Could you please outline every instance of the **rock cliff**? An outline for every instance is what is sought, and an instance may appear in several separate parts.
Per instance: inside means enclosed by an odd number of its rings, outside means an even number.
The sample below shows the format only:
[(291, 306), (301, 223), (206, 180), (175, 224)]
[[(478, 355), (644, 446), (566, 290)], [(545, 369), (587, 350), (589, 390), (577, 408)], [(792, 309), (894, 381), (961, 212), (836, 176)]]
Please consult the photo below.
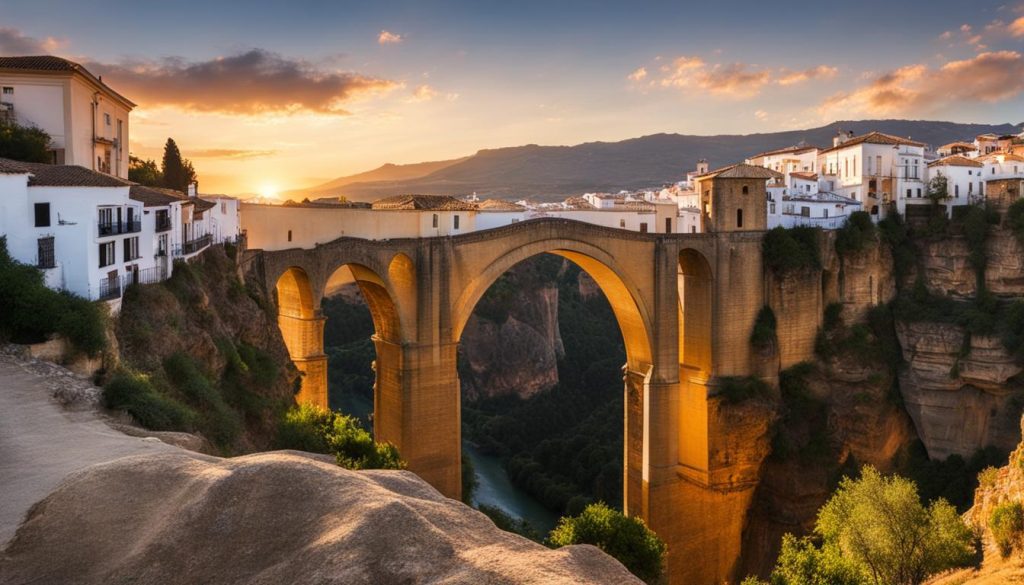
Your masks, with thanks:
[(552, 550), (497, 528), (486, 516), (442, 495), (410, 472), (348, 471), (304, 453), (279, 452), (227, 459), (181, 454), (134, 456), (90, 467), (69, 477), (58, 489), (32, 508), (15, 537), (0, 555), (0, 581), (95, 584), (128, 583), (172, 585), (197, 583), (248, 584), (307, 583), (640, 583), (622, 565), (593, 546), (581, 545)]
[(932, 459), (943, 459), (953, 454), (969, 456), (979, 449), (992, 444), (1005, 451), (1012, 450), (1020, 439), (1019, 423), (1021, 382), (1018, 377), (1024, 369), (1007, 351), (999, 339), (991, 336), (965, 336), (964, 327), (952, 324), (929, 322), (898, 322), (896, 328), (906, 365), (900, 375), (900, 386), (906, 406)]

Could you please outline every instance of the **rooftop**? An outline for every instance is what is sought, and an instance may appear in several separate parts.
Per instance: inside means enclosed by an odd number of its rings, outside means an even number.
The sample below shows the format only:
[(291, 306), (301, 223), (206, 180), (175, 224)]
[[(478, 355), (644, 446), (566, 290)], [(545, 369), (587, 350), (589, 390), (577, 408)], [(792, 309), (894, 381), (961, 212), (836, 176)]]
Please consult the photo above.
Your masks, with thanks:
[(39, 163), (29, 163), (7, 159), (0, 159), (0, 173), (9, 174), (30, 174), (28, 186), (47, 186), (66, 187), (70, 186), (87, 187), (122, 187), (132, 185), (127, 181), (79, 166), (69, 165), (55, 165)]
[(145, 207), (165, 206), (177, 201), (188, 200), (188, 197), (183, 193), (169, 189), (150, 187), (136, 184), (131, 186), (129, 192), (129, 198), (136, 201), (143, 203)]
[(790, 176), (794, 178), (809, 181), (818, 181), (818, 174), (809, 172), (791, 172)]
[(373, 202), (372, 209), (379, 210), (426, 210), (449, 211), (474, 211), (477, 207), (473, 204), (447, 195), (399, 195), (381, 199)]
[(784, 201), (823, 202), (861, 206), (861, 202), (832, 192), (819, 192), (812, 194), (803, 194), (789, 195), (784, 197)]
[(33, 56), (16, 56), (0, 57), (0, 70), (42, 73), (78, 73), (96, 85), (102, 88), (131, 107), (135, 108), (136, 104), (111, 88), (81, 65), (72, 61), (60, 57), (49, 55), (37, 55)]
[(478, 209), (481, 211), (522, 211), (526, 208), (518, 204), (508, 201), (496, 199), (488, 199), (478, 204)]
[(914, 141), (909, 139), (887, 134), (880, 132), (874, 131), (863, 135), (851, 138), (840, 144), (823, 150), (821, 152), (828, 152), (864, 143), (875, 144), (892, 145), (896, 146), (901, 145), (920, 147), (925, 147), (924, 143)]
[(783, 178), (782, 174), (767, 168), (743, 163), (739, 163), (717, 169), (698, 176), (697, 179), (718, 178), (740, 178), (761, 179), (765, 180)]
[(937, 166), (950, 166), (973, 167), (984, 167), (983, 163), (975, 159), (968, 158), (961, 155), (951, 155), (928, 163), (928, 167)]
[(757, 158), (767, 156), (786, 154), (801, 154), (813, 151), (819, 148), (815, 146), (805, 145), (796, 145), (792, 146), (759, 153), (749, 158)]

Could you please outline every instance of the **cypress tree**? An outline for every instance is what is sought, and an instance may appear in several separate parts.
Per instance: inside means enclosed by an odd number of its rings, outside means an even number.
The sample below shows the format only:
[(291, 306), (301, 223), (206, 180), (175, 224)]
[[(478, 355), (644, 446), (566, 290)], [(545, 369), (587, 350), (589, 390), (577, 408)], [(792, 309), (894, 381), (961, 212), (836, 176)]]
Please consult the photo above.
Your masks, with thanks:
[(162, 163), (163, 183), (165, 187), (179, 191), (186, 192), (189, 184), (195, 181), (196, 175), (193, 167), (190, 161), (182, 158), (180, 151), (175, 142), (172, 138), (168, 138), (165, 147)]

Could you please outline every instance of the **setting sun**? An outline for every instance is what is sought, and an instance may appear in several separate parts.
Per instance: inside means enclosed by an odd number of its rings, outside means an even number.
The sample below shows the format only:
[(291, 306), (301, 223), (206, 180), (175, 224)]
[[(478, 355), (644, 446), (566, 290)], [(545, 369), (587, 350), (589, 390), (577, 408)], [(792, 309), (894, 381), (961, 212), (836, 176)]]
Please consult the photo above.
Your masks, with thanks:
[(267, 198), (278, 198), (279, 188), (275, 185), (267, 184), (260, 187), (259, 193), (262, 197)]

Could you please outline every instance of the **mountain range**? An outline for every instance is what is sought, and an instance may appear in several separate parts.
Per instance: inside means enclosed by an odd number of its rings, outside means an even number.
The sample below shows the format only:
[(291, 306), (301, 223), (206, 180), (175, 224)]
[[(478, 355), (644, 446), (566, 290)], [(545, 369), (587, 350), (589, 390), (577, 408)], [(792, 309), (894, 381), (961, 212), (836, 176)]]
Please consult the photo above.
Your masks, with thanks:
[(816, 128), (769, 133), (703, 136), (674, 134), (657, 134), (614, 142), (592, 142), (571, 146), (548, 146), (530, 145), (482, 150), (473, 155), (457, 159), (401, 165), (387, 164), (370, 171), (343, 177), (310, 188), (285, 192), (282, 197), (295, 199), (343, 196), (353, 201), (370, 201), (396, 194), (444, 194), (460, 196), (475, 193), (481, 196), (549, 201), (584, 192), (634, 190), (682, 180), (701, 158), (707, 159), (712, 168), (738, 162), (757, 153), (802, 143), (828, 148), (837, 132), (852, 132), (857, 135), (876, 130), (937, 146), (956, 140), (969, 140), (981, 133), (1007, 134), (1020, 132), (1024, 124), (977, 124), (914, 120), (862, 120), (836, 122)]

